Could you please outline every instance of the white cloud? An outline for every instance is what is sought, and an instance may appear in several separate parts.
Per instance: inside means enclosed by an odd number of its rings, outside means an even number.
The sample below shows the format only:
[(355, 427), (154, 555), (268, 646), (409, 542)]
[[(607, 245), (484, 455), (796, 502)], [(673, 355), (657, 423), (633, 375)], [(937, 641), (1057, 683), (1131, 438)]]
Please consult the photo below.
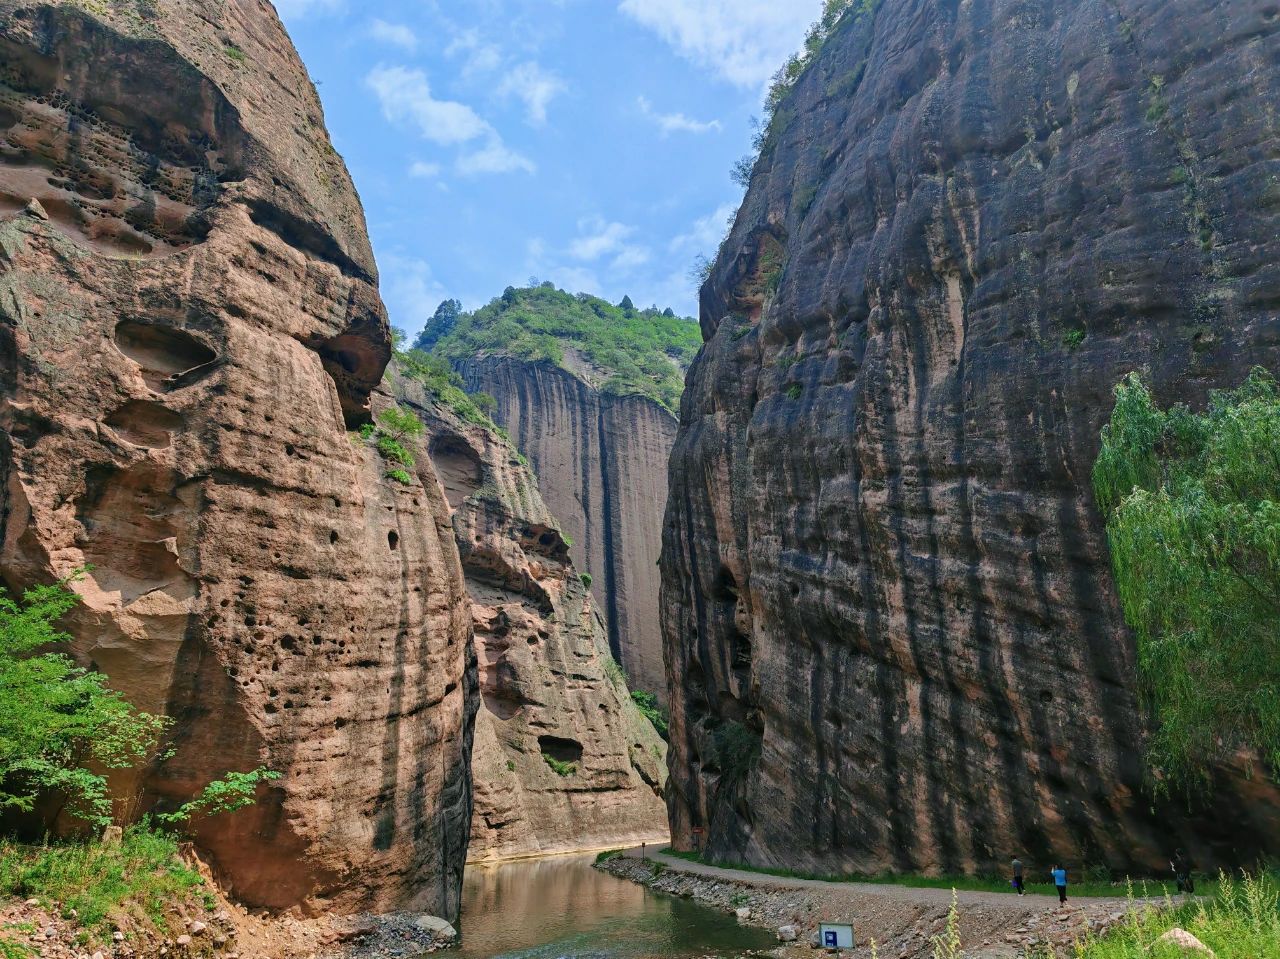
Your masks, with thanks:
[(427, 179), (433, 179), (439, 176), (441, 172), (441, 167), (439, 164), (420, 161), (416, 161), (409, 168), (409, 175), (414, 178)]
[(614, 222), (610, 223), (598, 218), (579, 222), (579, 236), (569, 245), (569, 254), (576, 259), (587, 261), (593, 261), (622, 250), (628, 237), (635, 232), (633, 227)]
[(652, 30), (690, 62), (719, 75), (727, 81), (744, 88), (763, 87), (788, 57), (798, 50), (810, 25), (821, 12), (822, 0), (620, 0), (619, 11)]
[(409, 52), (416, 50), (418, 43), (418, 38), (412, 29), (402, 24), (394, 24), (381, 19), (374, 19), (371, 23), (369, 29), (370, 35), (376, 40), (383, 43), (399, 47)]
[(462, 73), (466, 77), (490, 73), (496, 70), (502, 63), (502, 52), (496, 45), (483, 41), (478, 31), (473, 29), (460, 32), (451, 42), (445, 51), (446, 56), (453, 58), (460, 57), (464, 59)]
[(567, 91), (567, 86), (559, 77), (543, 70), (536, 62), (525, 62), (508, 71), (497, 91), (504, 96), (515, 96), (524, 102), (529, 122), (538, 126), (546, 123), (548, 106), (555, 97)]
[(412, 338), (423, 328), (438, 306), (448, 295), (444, 286), (436, 280), (428, 263), (422, 259), (392, 253), (379, 256), (382, 295), (387, 305), (392, 325), (405, 330)]
[(507, 147), (495, 132), (491, 136), (487, 145), (481, 149), (464, 154), (457, 159), (456, 166), (457, 172), (464, 176), (518, 172), (534, 173), (537, 169), (531, 160)]
[(695, 221), (687, 233), (676, 236), (669, 245), (670, 252), (690, 255), (697, 253), (705, 253), (709, 255), (717, 250), (721, 241), (727, 233), (729, 220), (736, 215), (738, 207), (736, 203), (725, 203), (714, 211)]
[(423, 71), (400, 67), (387, 67), (379, 66), (369, 73), (365, 81), (378, 97), (384, 116), (392, 123), (415, 125), (424, 138), (443, 145), (464, 143), (493, 132), (492, 128), (469, 107), (454, 101), (437, 100), (431, 95), (429, 83)]
[(343, 0), (275, 0), (275, 4), (278, 14), (282, 20), (299, 19), (314, 13), (318, 14), (333, 13), (343, 9), (344, 5)]
[(722, 130), (722, 125), (719, 120), (701, 121), (689, 117), (682, 113), (664, 114), (656, 112), (647, 98), (642, 96), (638, 98), (638, 105), (643, 115), (657, 124), (665, 136), (675, 132), (687, 132), (697, 134)]

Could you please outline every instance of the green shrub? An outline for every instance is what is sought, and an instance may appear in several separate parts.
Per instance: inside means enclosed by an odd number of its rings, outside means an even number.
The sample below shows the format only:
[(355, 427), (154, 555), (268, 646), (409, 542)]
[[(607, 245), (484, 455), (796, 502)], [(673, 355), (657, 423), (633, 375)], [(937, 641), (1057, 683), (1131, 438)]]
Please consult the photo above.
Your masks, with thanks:
[(389, 470), (384, 474), (386, 478), (394, 480), (403, 485), (413, 485), (413, 477), (406, 471), (402, 469), (396, 468)]
[(665, 741), (668, 737), (668, 722), (666, 717), (659, 706), (655, 694), (639, 690), (632, 690), (631, 698), (641, 713), (654, 727), (658, 733)]
[(588, 589), (592, 586), (593, 578), (590, 573), (580, 573), (580, 579), (583, 585)]
[(803, 386), (798, 383), (791, 383), (786, 387), (785, 392), (787, 398), (794, 401), (799, 400), (803, 393)]
[(575, 775), (578, 768), (576, 763), (560, 761), (546, 753), (542, 753), (542, 757), (549, 767), (558, 775), (562, 777), (569, 777)]
[(62, 653), (35, 651), (67, 643), (71, 638), (55, 624), (80, 602), (65, 580), (52, 585), (32, 587), (17, 602), (0, 588), (0, 809), (31, 811), (40, 795), (53, 790), (67, 798), (66, 812), (101, 826), (111, 822), (111, 802), (104, 770), (129, 768), (151, 757), (169, 720), (134, 709), (120, 693), (106, 687), (107, 676), (82, 669)]
[(616, 687), (625, 682), (624, 674), (621, 667), (611, 655), (606, 655), (604, 658), (603, 668), (605, 676), (610, 680), (611, 684)]
[(1086, 338), (1086, 332), (1082, 329), (1072, 329), (1063, 334), (1063, 344), (1070, 349), (1075, 349), (1082, 345)]
[(595, 859), (595, 864), (600, 864), (621, 856), (623, 854), (623, 850), (610, 850), (598, 853)]
[(228, 45), (224, 47), (224, 54), (230, 59), (237, 63), (244, 63), (246, 60), (246, 54), (238, 47), (234, 45)]

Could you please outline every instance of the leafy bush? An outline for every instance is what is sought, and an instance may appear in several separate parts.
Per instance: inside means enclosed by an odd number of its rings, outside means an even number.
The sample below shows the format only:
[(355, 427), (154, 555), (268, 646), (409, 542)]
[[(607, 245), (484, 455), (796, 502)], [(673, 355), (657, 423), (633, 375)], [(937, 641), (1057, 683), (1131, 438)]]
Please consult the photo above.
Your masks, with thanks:
[(606, 656), (604, 659), (603, 669), (606, 676), (615, 687), (623, 683), (625, 679), (623, 671), (620, 665), (610, 656)]
[(1125, 617), (1137, 635), (1140, 675), (1157, 724), (1150, 755), (1163, 774), (1159, 782), (1208, 788), (1213, 764), (1244, 750), (1261, 752), (1275, 770), (1280, 768), (1280, 569), (1280, 393), (1269, 373), (1256, 369), (1238, 390), (1213, 394), (1206, 414), (1195, 414), (1184, 406), (1159, 410), (1141, 376), (1131, 374), (1116, 390), (1117, 402), (1110, 424), (1103, 429), (1102, 446), (1092, 478), (1106, 522), (1116, 582)]
[[(112, 822), (112, 800), (104, 771), (130, 768), (148, 761), (164, 761), (170, 754), (161, 750), (161, 738), (170, 720), (136, 710), (119, 692), (107, 688), (107, 676), (80, 668), (62, 653), (34, 651), (71, 640), (55, 624), (80, 602), (66, 581), (31, 588), (18, 603), (0, 589), (0, 807), (31, 812), (39, 796), (53, 791), (66, 799), (64, 811), (101, 827)], [(197, 814), (207, 816), (236, 810), (252, 803), (257, 786), (279, 775), (262, 768), (249, 773), (233, 772), (207, 786), (201, 795), (173, 813), (156, 817), (167, 825), (181, 824)]]
[(547, 765), (558, 775), (562, 777), (569, 777), (576, 774), (578, 768), (577, 763), (561, 761), (544, 752), (542, 756)]
[(583, 585), (588, 589), (592, 586), (593, 578), (590, 573), (580, 573), (580, 579)]
[(665, 741), (668, 737), (668, 722), (666, 717), (659, 706), (655, 694), (639, 690), (632, 690), (631, 698), (643, 716), (648, 719), (658, 733)]
[[(431, 396), (465, 422), (492, 429), (510, 443), (510, 437), (505, 431), (493, 423), (489, 414), (496, 406), (496, 400), (486, 394), (469, 395), (466, 391), (462, 379), (443, 356), (433, 355), (416, 348), (406, 353), (397, 354), (396, 359), (404, 375), (420, 383)], [(486, 408), (488, 402), (492, 402), (494, 406)]]
[(425, 426), (413, 413), (398, 406), (391, 406), (375, 417), (375, 424), (366, 424), (360, 428), (360, 436), (367, 441), (372, 440), (381, 457), (391, 466), (384, 475), (405, 485), (411, 485), (413, 480), (406, 468), (412, 468), (417, 461), (405, 442), (424, 433)]
[(1066, 332), (1063, 336), (1063, 341), (1064, 345), (1071, 349), (1075, 349), (1082, 345), (1086, 338), (1086, 332), (1082, 329), (1073, 329)]
[(46, 791), (57, 791), (68, 799), (67, 812), (101, 826), (111, 822), (111, 803), (104, 770), (128, 768), (148, 758), (167, 725), (167, 720), (134, 709), (119, 692), (107, 688), (105, 676), (82, 669), (66, 656), (55, 652), (35, 653), (40, 649), (69, 642), (70, 637), (55, 626), (80, 600), (63, 582), (28, 589), (18, 603), (0, 588), (0, 809), (32, 810), (37, 798)]
[(683, 388), (683, 375), (701, 345), (700, 327), (694, 320), (667, 315), (655, 307), (627, 310), (585, 293), (575, 296), (544, 285), (527, 289), (510, 289), (479, 311), (460, 315), (450, 332), (435, 342), (434, 355), (453, 361), (488, 355), (509, 356), (533, 362), (547, 361), (568, 369), (567, 349), (573, 352), (598, 373), (603, 391), (620, 395), (642, 394), (675, 411)]
[(232, 772), (220, 779), (208, 784), (197, 798), (184, 804), (172, 813), (157, 813), (154, 820), (164, 825), (185, 825), (197, 818), (206, 818), (243, 809), (255, 803), (257, 790), (260, 785), (280, 779), (280, 773), (261, 767), (249, 772)]

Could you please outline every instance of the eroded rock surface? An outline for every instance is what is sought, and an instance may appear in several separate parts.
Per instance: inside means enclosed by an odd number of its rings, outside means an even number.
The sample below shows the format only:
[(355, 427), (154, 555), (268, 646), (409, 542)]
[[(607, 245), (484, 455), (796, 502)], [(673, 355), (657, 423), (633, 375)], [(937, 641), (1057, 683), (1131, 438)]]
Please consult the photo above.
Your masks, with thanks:
[(475, 802), (469, 857), (470, 862), (652, 842), (668, 836), (663, 792), (666, 746), (632, 702), (624, 679), (612, 663), (601, 617), (573, 562), (557, 522), (543, 501), (534, 474), (515, 449), (489, 427), (465, 422), (411, 378), (395, 376), (392, 392), (427, 425), (425, 444), (453, 511), (452, 520), (470, 599), (483, 705), (477, 718), (473, 770)]
[(600, 391), (562, 368), (546, 362), (528, 363), (505, 357), (485, 357), (457, 364), (470, 389), (496, 397), (495, 421), (509, 431), (515, 443), (529, 458), (543, 489), (546, 503), (572, 541), (575, 560), (592, 578), (592, 588), (606, 620), (610, 647), (634, 686), (653, 693), (665, 704), (666, 690), (658, 612), (659, 578), (657, 564), (662, 542), (662, 514), (667, 495), (667, 465), (676, 430), (676, 419), (658, 403), (643, 396), (619, 396)]
[(12, 589), (94, 567), (77, 586), (85, 602), (73, 625), (75, 655), (102, 670), (139, 707), (173, 716), (174, 759), (121, 786), (123, 817), (186, 800), (218, 774), (266, 765), (284, 774), (257, 807), (202, 825), (197, 838), (234, 894), (257, 906), (348, 909), (414, 908), (455, 917), (471, 807), (467, 768), (476, 695), (469, 612), (444, 498), (426, 460), (410, 487), (387, 481), (377, 457), (347, 433), (365, 418), (391, 349), (361, 208), (343, 163), (330, 145), (316, 93), (270, 5), (250, 0), (83, 4), (0, 0), (0, 574)]
[(1090, 472), (1120, 377), (1148, 366), (1160, 400), (1202, 403), (1211, 387), (1235, 386), (1255, 363), (1280, 368), (1280, 141), (1272, 107), (1280, 91), (1280, 6), (1248, 0), (885, 0), (850, 14), (788, 99), (701, 301), (706, 351), (690, 373), (673, 460), (663, 556), (663, 630), (673, 691), (670, 802), (676, 840), (686, 848), (702, 828), (713, 856), (826, 871), (997, 869), (1015, 853), (1032, 861), (1164, 870), (1172, 847), (1195, 847), (1199, 862), (1251, 862), (1280, 837), (1280, 802), (1263, 780), (1223, 768), (1212, 810), (1188, 814), (1186, 801), (1156, 802), (1148, 794), (1134, 648), (1115, 603), (1103, 528), (1090, 492)]

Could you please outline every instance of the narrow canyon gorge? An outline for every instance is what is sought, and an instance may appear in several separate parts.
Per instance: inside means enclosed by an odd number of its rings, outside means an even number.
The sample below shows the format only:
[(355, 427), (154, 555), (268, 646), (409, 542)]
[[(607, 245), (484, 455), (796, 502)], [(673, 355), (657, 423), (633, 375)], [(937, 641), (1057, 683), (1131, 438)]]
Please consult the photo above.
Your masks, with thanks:
[[(734, 172), (747, 192), (701, 282), (699, 320), (531, 280), (474, 309), (450, 298), (425, 319), (443, 283), (383, 236), (387, 182), (365, 193), (382, 263), (400, 274), (381, 286), (362, 199), (329, 133), (316, 85), (268, 0), (0, 0), (0, 626), (14, 633), (24, 589), (65, 582), (79, 602), (51, 627), (78, 668), (168, 724), (143, 759), (109, 770), (112, 816), (78, 820), (57, 786), (25, 806), (0, 790), (0, 861), (159, 836), (209, 893), (199, 925), (211, 943), (154, 931), (167, 956), (214, 955), (210, 926), (306, 929), (309, 959), (384, 959), (452, 941), (468, 889), (495, 939), (542, 908), (539, 883), (581, 926), (523, 929), (519, 947), (609, 942), (608, 956), (668, 956), (796, 954), (844, 892), (810, 884), (805, 892), (713, 866), (824, 876), (996, 883), (1004, 897), (1012, 857), (1112, 880), (1163, 875), (1186, 854), (1207, 871), (1280, 858), (1280, 789), (1273, 751), (1243, 748), (1214, 765), (1195, 796), (1150, 761), (1157, 724), (1137, 631), (1126, 625), (1093, 473), (1120, 381), (1139, 371), (1161, 407), (1203, 408), (1258, 367), (1280, 371), (1280, 5), (1270, 0), (827, 0), (802, 50), (777, 74), (752, 153)], [(417, 107), (382, 113), (434, 147), (467, 145), (448, 184), (440, 163), (404, 165), (432, 199), (468, 182), (464, 162), (516, 163), (494, 126), (400, 67)], [(914, 959), (955, 916), (949, 888), (890, 900), (859, 881), (859, 906)], [(561, 251), (530, 237), (530, 263), (559, 255), (594, 290), (591, 268), (649, 262), (630, 225), (585, 216)], [(973, 899), (983, 938), (1022, 945), (1039, 909)], [(248, 797), (201, 817), (166, 819), (221, 776), (256, 769)], [(0, 902), (68, 923), (79, 911), (24, 878)], [(364, 32), (405, 55), (428, 43), (360, 10)], [(722, 122), (656, 114), (641, 96), (641, 116), (689, 134), (723, 134)], [(1107, 888), (1079, 928), (1106, 931), (1126, 917)], [(731, 204), (666, 244), (679, 254), (724, 220)], [(495, 84), (492, 102), (535, 109), (529, 90)], [(104, 925), (116, 957), (141, 959), (123, 930)], [(473, 125), (467, 139), (431, 127), (443, 113)], [(424, 246), (452, 228), (445, 219), (415, 226)], [(0, 660), (32, 662), (37, 647), (7, 643)], [(455, 959), (497, 956), (463, 934)], [(0, 770), (0, 786), (33, 770), (17, 760)], [(379, 935), (403, 951), (357, 951)], [(1060, 956), (1077, 927), (1055, 927)], [(534, 109), (525, 126), (550, 140)]]
[(677, 428), (674, 415), (654, 399), (636, 395), (614, 395), (556, 364), (489, 355), (457, 364), (470, 390), (491, 394), (497, 402), (493, 419), (509, 431), (515, 444), (526, 453), (544, 489), (548, 504), (573, 542), (572, 552), (592, 579), (592, 588), (606, 619), (610, 645), (632, 684), (667, 700), (667, 683), (663, 665), (658, 601), (663, 509), (667, 498), (667, 464)]

